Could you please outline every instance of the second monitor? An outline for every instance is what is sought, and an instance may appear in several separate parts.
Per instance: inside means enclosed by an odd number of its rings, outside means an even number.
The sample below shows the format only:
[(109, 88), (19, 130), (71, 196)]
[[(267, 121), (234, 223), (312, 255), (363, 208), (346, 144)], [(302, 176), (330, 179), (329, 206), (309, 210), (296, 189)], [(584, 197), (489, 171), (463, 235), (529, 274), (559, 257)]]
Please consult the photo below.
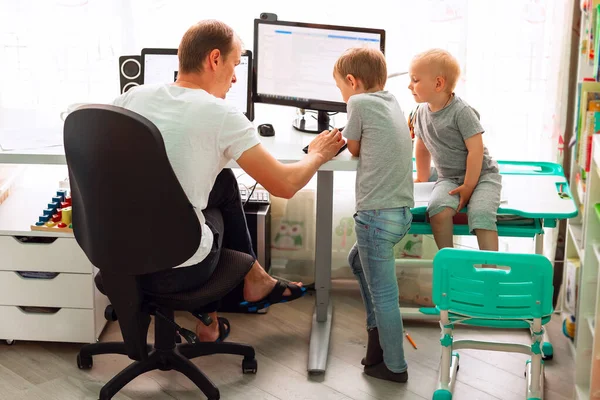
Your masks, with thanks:
[(333, 68), (337, 59), (349, 48), (363, 46), (374, 48), (385, 52), (385, 30), (375, 29), (313, 24), (287, 21), (272, 21), (256, 19), (254, 26), (254, 72), (253, 101), (265, 103), (284, 105), (318, 111), (316, 119), (300, 117), (294, 121), (294, 127), (303, 131), (317, 133), (330, 128), (330, 120), (328, 112), (346, 112), (346, 106), (333, 78)]
[[(177, 53), (178, 49), (164, 49), (144, 48), (142, 51), (141, 69), (143, 84), (167, 83), (171, 83), (176, 80), (179, 65)], [(233, 105), (239, 110), (243, 112), (249, 120), (253, 120), (254, 107), (251, 99), (252, 91), (252, 53), (246, 50), (242, 55), (240, 63), (235, 70), (237, 81), (228, 92), (225, 100)]]

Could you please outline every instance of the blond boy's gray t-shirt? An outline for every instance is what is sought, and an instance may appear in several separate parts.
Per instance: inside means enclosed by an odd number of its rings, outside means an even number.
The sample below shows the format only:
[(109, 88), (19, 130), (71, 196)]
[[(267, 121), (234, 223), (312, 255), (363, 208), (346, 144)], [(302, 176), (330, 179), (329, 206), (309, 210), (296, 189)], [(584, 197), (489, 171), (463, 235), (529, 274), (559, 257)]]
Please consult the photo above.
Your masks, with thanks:
[(385, 90), (373, 93), (365, 93), (351, 96), (347, 105), (347, 114), (348, 120), (342, 134), (349, 140), (360, 141), (360, 149), (355, 190), (357, 211), (372, 210), (414, 206), (412, 148), (412, 141), (404, 115), (395, 97)]
[[(425, 145), (431, 154), (439, 178), (454, 179), (464, 179), (466, 172), (466, 164), (468, 152), (465, 141), (476, 134), (485, 132), (476, 113), (464, 100), (455, 95), (446, 107), (436, 112), (431, 111), (426, 103), (419, 105), (414, 125), (415, 129), (415, 134)], [(485, 145), (484, 151), (481, 175), (499, 171), (497, 162), (491, 158)]]

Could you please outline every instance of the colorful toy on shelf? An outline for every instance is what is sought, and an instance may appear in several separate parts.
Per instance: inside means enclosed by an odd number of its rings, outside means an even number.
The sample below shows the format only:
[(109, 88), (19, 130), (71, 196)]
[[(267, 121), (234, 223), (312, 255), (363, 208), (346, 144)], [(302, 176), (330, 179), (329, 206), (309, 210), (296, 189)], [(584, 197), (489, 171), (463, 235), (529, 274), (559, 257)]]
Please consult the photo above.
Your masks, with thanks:
[(562, 329), (564, 335), (573, 341), (574, 340), (576, 325), (575, 320), (575, 316), (571, 315), (570, 316), (564, 319), (563, 321), (563, 325)]
[(68, 195), (66, 190), (58, 190), (50, 203), (48, 203), (47, 208), (43, 210), (43, 214), (38, 218), (38, 222), (31, 226), (31, 230), (36, 231), (63, 232), (72, 233), (72, 216), (71, 197)]

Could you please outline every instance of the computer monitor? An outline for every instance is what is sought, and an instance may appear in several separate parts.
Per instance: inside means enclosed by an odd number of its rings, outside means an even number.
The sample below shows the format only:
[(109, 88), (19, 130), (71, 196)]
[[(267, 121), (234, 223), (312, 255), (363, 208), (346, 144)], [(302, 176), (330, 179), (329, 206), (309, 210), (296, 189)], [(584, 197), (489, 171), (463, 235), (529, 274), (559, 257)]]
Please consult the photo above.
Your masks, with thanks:
[(330, 128), (330, 120), (328, 112), (346, 112), (346, 106), (333, 78), (333, 68), (337, 58), (350, 48), (364, 46), (385, 51), (385, 31), (381, 29), (374, 29), (314, 24), (285, 21), (274, 21), (255, 19), (254, 26), (254, 71), (253, 102), (266, 103), (291, 106), (318, 111), (317, 120), (303, 116), (296, 118), (293, 126), (300, 130), (317, 133)]
[[(178, 65), (177, 49), (166, 49), (144, 48), (142, 50), (141, 71), (143, 84), (170, 83), (176, 81), (178, 70)], [(237, 81), (231, 88), (227, 94), (225, 100), (232, 104), (239, 110), (243, 112), (249, 120), (253, 120), (254, 116), (254, 105), (251, 98), (252, 92), (252, 51), (245, 51), (242, 55), (240, 63), (235, 70)]]

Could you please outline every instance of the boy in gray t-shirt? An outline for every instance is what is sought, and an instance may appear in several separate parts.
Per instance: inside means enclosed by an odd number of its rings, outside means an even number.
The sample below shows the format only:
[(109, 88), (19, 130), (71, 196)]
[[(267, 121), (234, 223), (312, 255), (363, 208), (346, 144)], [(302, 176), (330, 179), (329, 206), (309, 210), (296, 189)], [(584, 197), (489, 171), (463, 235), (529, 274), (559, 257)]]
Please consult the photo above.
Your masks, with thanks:
[(498, 238), (496, 222), (497, 210), (500, 204), (501, 194), (501, 178), (497, 163), (490, 156), (482, 140), (483, 129), (476, 113), (466, 102), (455, 95), (453, 91), (460, 74), (460, 68), (455, 58), (445, 50), (433, 49), (418, 55), (413, 59), (410, 68), (411, 81), (408, 87), (417, 102), (424, 103), (419, 106), (412, 121), (416, 138), (415, 147), (417, 170), (417, 182), (427, 182), (430, 174), (430, 165), (432, 158), (438, 174), (438, 178), (429, 201), (428, 212), (433, 233), (438, 248), (453, 247), (453, 218), (455, 214), (468, 205), (467, 213), (470, 232), (475, 233), (481, 250), (498, 251)]
[(343, 132), (350, 152), (359, 158), (356, 182), (356, 208), (355, 221), (357, 240), (348, 257), (350, 265), (358, 281), (367, 313), (368, 344), (366, 357), (362, 361), (365, 373), (373, 377), (398, 382), (406, 382), (408, 378), (407, 367), (403, 347), (403, 328), (398, 299), (399, 295), (393, 248), (408, 232), (412, 219), (410, 208), (414, 206), (412, 159), (412, 140), (401, 109), (393, 95), (384, 90), (387, 74), (386, 61), (381, 51), (367, 48), (352, 48), (338, 59), (334, 68), (334, 78), (347, 106), (348, 120)]

